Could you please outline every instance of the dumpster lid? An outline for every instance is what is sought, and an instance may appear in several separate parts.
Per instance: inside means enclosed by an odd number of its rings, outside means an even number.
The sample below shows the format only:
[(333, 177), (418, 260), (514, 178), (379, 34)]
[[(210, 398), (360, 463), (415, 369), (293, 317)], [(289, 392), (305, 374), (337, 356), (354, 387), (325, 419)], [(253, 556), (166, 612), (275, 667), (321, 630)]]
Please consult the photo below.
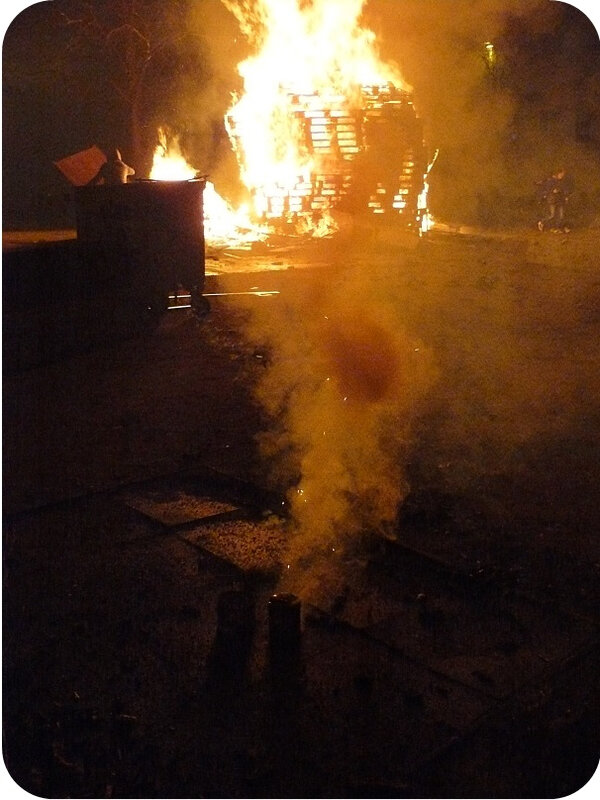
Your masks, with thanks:
[(102, 165), (107, 160), (103, 151), (95, 145), (52, 163), (60, 170), (70, 183), (76, 186), (82, 186), (88, 184), (94, 177)]

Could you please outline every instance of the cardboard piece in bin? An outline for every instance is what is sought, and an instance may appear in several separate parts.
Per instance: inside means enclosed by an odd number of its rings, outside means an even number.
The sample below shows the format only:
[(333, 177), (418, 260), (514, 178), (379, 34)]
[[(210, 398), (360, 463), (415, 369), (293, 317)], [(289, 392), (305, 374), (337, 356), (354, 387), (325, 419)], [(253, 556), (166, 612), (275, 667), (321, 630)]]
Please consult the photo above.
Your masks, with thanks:
[(95, 176), (102, 165), (107, 160), (105, 154), (101, 149), (94, 145), (91, 147), (57, 161), (53, 162), (56, 166), (69, 181), (72, 184), (76, 186), (83, 186), (89, 183)]

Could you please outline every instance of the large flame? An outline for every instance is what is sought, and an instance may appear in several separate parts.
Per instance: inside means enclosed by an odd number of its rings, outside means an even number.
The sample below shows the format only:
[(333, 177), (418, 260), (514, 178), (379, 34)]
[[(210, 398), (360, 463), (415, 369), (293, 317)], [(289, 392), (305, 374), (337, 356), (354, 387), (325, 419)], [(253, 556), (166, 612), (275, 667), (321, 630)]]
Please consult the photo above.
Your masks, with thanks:
[[(311, 191), (314, 172), (327, 170), (315, 154), (312, 141), (307, 141), (306, 118), (319, 118), (321, 154), (331, 159), (331, 142), (333, 126), (322, 119), (353, 113), (362, 107), (362, 86), (392, 84), (401, 89), (408, 89), (397, 68), (380, 60), (377, 53), (374, 33), (358, 24), (366, 0), (221, 0), (237, 18), (241, 29), (257, 52), (239, 65), (238, 70), (243, 82), (243, 94), (234, 97), (234, 102), (226, 117), (226, 124), (239, 161), (242, 179), (254, 198), (254, 212), (261, 217), (267, 217), (273, 197), (305, 196)], [(329, 204), (323, 203), (316, 216), (321, 227)], [(285, 205), (275, 202), (273, 216), (280, 215)]]
[[(377, 117), (406, 130), (412, 129), (405, 112), (415, 114), (409, 96), (410, 90), (395, 65), (383, 62), (378, 55), (374, 33), (360, 25), (360, 17), (366, 0), (221, 0), (234, 16), (255, 53), (237, 66), (244, 88), (234, 96), (224, 121), (240, 170), (240, 177), (251, 199), (250, 206), (234, 210), (208, 182), (205, 194), (205, 231), (208, 242), (254, 241), (265, 238), (276, 226), (300, 235), (327, 236), (339, 228), (334, 212), (344, 198), (353, 193), (356, 174), (352, 162), (363, 152), (377, 146), (379, 124), (366, 122)], [(382, 215), (387, 209), (408, 218), (427, 219), (427, 185), (416, 186), (412, 176), (424, 177), (416, 142), (406, 141), (388, 159), (384, 176), (380, 167), (367, 169), (370, 196), (362, 199), (364, 207)], [(182, 155), (176, 140), (169, 142), (161, 130), (150, 177), (161, 180), (186, 180), (197, 174)]]

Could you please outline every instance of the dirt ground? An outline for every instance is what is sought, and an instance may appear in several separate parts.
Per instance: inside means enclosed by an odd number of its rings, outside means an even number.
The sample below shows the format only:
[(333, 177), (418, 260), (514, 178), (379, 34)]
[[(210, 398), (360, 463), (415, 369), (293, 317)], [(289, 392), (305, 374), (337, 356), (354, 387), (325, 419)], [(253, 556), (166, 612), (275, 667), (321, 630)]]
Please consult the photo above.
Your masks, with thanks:
[[(167, 311), (156, 328), (125, 329), (130, 320), (77, 296), (4, 314), (3, 607), (3, 711), (5, 764), (15, 783), (37, 797), (554, 797), (569, 795), (587, 783), (600, 760), (598, 670), (600, 422), (600, 230), (585, 230), (563, 235), (525, 231), (498, 233), (436, 231), (417, 241), (383, 228), (346, 232), (334, 240), (208, 252), (205, 290), (212, 311), (200, 321), (187, 309)], [(280, 662), (268, 642), (271, 595), (294, 586), (285, 573), (292, 507), (286, 493), (314, 445), (307, 432), (323, 404), (310, 405), (301, 391), (332, 352), (339, 380), (359, 397), (350, 416), (334, 413), (343, 447), (373, 433), (371, 409), (385, 399), (385, 442), (367, 464), (376, 493), (381, 465), (394, 452), (391, 477), (402, 484), (392, 536), (363, 529), (342, 557), (316, 570), (303, 599), (301, 654)], [(266, 434), (295, 431), (299, 408), (305, 409), (295, 461), (285, 467), (281, 440), (269, 459), (257, 444)], [(339, 322), (346, 334), (324, 349), (320, 317)], [(335, 475), (323, 462), (320, 508), (337, 492)], [(382, 383), (388, 352), (401, 353), (401, 368)], [(401, 384), (404, 400), (389, 413), (389, 398)]]

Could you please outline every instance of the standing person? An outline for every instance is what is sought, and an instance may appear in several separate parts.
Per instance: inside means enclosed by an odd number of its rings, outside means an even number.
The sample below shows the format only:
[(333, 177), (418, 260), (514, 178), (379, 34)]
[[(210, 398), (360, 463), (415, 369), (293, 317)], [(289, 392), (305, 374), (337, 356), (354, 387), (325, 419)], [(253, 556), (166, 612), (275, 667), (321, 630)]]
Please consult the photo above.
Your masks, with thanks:
[(127, 183), (128, 177), (135, 174), (135, 169), (126, 164), (122, 160), (119, 149), (115, 149), (112, 155), (100, 168), (98, 172), (90, 182), (92, 184), (114, 185)]
[(538, 221), (538, 230), (543, 231), (548, 229), (554, 232), (569, 232), (570, 229), (566, 226), (566, 209), (572, 190), (572, 181), (562, 166), (548, 178), (540, 183), (542, 198), (546, 205), (547, 212), (546, 217)]

